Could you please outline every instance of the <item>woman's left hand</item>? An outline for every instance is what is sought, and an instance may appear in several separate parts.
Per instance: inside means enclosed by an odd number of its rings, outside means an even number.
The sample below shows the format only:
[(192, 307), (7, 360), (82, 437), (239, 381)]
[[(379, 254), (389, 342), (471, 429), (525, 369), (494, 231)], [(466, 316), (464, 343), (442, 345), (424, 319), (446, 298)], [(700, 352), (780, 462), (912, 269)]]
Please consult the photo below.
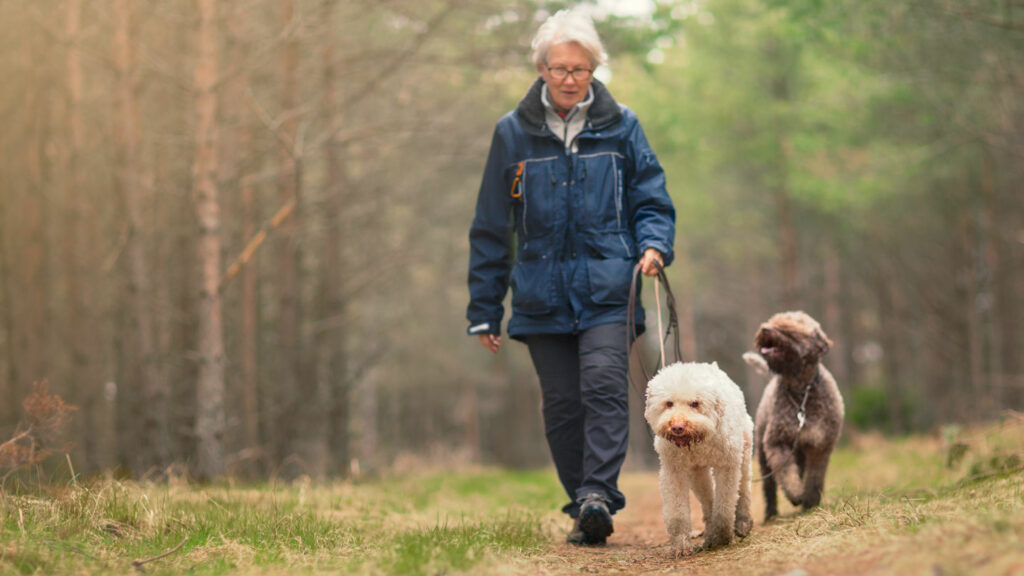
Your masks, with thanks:
[(642, 273), (646, 276), (652, 277), (657, 275), (658, 269), (655, 265), (655, 260), (658, 264), (663, 266), (664, 261), (662, 256), (655, 248), (649, 248), (644, 251), (640, 261)]

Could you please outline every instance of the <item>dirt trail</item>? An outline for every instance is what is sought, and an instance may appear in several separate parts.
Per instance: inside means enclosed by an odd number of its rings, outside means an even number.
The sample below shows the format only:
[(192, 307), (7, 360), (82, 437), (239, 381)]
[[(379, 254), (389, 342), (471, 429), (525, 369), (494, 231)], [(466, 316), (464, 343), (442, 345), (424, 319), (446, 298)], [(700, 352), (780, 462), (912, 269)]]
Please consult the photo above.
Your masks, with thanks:
[[(875, 436), (855, 437), (833, 471), (823, 507), (805, 514), (780, 497), (780, 518), (767, 525), (763, 522), (764, 501), (761, 482), (752, 483), (752, 514), (756, 523), (750, 536), (727, 547), (698, 553), (684, 558), (674, 558), (661, 516), (661, 502), (656, 471), (624, 474), (619, 483), (627, 498), (627, 507), (615, 516), (615, 532), (604, 547), (576, 547), (563, 543), (570, 521), (553, 511), (550, 517), (557, 542), (549, 554), (516, 565), (511, 571), (526, 574), (684, 574), (688, 576), (805, 575), (855, 576), (904, 574), (1024, 576), (1024, 527), (1021, 496), (1024, 492), (1024, 474), (1017, 463), (1024, 451), (1019, 430), (1012, 424), (983, 428), (968, 437), (978, 466), (1011, 458), (1014, 468), (978, 475), (965, 465), (956, 471), (944, 466), (942, 439), (931, 437), (904, 440), (896, 444)], [(692, 525), (695, 530), (703, 529), (700, 507), (691, 496)]]
[[(672, 556), (661, 512), (661, 500), (656, 472), (627, 474), (622, 477), (620, 486), (627, 498), (627, 507), (615, 516), (615, 532), (609, 539), (607, 545), (598, 547), (582, 547), (560, 544), (556, 554), (564, 565), (565, 573), (631, 574), (641, 572), (670, 572), (683, 568), (696, 558), (680, 559)], [(692, 526), (694, 530), (704, 530), (699, 504), (691, 495)], [(756, 521), (761, 519), (760, 507), (763, 500), (759, 494), (754, 494), (754, 514)], [(566, 531), (569, 526), (568, 521), (563, 521)], [(551, 573), (562, 573), (557, 568)], [(755, 491), (759, 490), (759, 485), (754, 484)]]

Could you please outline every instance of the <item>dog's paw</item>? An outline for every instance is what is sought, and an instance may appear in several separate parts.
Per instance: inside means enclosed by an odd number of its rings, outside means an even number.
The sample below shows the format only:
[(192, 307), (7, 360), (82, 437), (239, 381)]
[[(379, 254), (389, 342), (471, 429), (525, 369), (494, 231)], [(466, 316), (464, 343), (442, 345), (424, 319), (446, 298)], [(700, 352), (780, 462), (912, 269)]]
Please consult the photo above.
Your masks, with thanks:
[(818, 508), (818, 504), (811, 504), (800, 502), (800, 508), (797, 514), (808, 514), (814, 512)]
[(795, 486), (791, 488), (784, 486), (783, 492), (786, 499), (794, 506), (800, 506), (801, 504), (800, 489), (799, 491), (800, 486)]
[(688, 537), (689, 533), (688, 528), (686, 531), (676, 532), (674, 533), (670, 532), (669, 536), (670, 546), (673, 552), (673, 555), (680, 558), (690, 556), (695, 552), (694, 546), (692, 540)]
[(703, 545), (703, 548), (708, 550), (730, 545), (733, 539), (733, 526), (711, 526), (708, 527)]
[(688, 543), (684, 545), (672, 545), (672, 553), (673, 557), (678, 558), (685, 558), (693, 556), (698, 550), (691, 544)]
[(753, 520), (750, 518), (741, 518), (737, 517), (734, 528), (734, 532), (737, 537), (744, 538), (751, 532), (753, 525)]
[(770, 375), (770, 369), (764, 358), (756, 352), (748, 351), (743, 354), (742, 357), (746, 363), (755, 369), (759, 373), (766, 376)]
[(804, 512), (815, 508), (820, 505), (822, 497), (821, 492), (813, 492), (809, 494), (805, 493), (800, 500), (800, 505)]

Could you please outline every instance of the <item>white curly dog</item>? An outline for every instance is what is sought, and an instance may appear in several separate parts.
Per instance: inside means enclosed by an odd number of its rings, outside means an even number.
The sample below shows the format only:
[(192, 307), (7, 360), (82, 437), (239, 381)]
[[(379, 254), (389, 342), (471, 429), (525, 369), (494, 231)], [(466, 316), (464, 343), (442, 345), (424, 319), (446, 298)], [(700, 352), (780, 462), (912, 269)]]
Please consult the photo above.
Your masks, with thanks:
[(734, 534), (742, 538), (749, 533), (753, 524), (750, 508), (752, 441), (753, 423), (747, 411), (742, 390), (714, 363), (675, 363), (664, 368), (648, 383), (645, 416), (655, 435), (654, 446), (660, 458), (660, 489), (663, 502), (663, 514), (673, 552), (680, 556), (692, 555), (690, 489), (694, 492), (701, 504), (705, 527), (704, 549), (731, 544)]

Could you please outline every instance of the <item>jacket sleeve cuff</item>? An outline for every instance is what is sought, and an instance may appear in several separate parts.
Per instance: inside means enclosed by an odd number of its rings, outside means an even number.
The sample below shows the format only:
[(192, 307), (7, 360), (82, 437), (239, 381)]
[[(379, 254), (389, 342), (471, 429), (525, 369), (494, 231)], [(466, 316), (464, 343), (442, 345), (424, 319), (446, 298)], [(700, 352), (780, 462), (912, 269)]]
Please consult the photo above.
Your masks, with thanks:
[(500, 334), (500, 322), (484, 322), (472, 325), (467, 328), (467, 335), (492, 334)]
[(674, 255), (670, 249), (662, 244), (661, 243), (648, 241), (642, 244), (639, 249), (639, 254), (642, 255), (649, 248), (653, 248), (659, 252), (664, 260), (664, 266), (669, 266), (674, 258)]

